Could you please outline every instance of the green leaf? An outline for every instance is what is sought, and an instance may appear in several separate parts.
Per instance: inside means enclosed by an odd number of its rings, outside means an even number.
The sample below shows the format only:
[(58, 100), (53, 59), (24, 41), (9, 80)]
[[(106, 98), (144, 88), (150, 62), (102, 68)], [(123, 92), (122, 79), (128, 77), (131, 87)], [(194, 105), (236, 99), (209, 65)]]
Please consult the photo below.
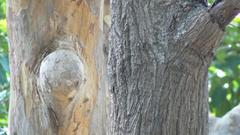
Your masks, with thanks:
[(6, 19), (1, 19), (0, 22), (0, 31), (6, 33), (7, 31), (7, 26)]
[(9, 72), (9, 67), (8, 56), (3, 54), (4, 55), (0, 55), (0, 63), (3, 68), (5, 71), (5, 72)]

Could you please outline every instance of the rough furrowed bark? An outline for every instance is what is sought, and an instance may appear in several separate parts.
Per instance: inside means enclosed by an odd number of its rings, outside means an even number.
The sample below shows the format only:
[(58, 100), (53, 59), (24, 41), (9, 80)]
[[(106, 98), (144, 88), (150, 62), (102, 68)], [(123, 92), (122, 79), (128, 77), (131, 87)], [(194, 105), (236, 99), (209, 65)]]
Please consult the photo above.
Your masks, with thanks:
[(8, 0), (7, 5), (8, 30), (10, 45), (11, 83), (10, 113), (9, 120), (9, 135), (69, 135), (105, 134), (106, 116), (106, 75), (105, 71), (106, 63), (103, 42), (103, 21), (105, 9), (103, 0), (35, 0)]
[(111, 9), (112, 15), (112, 25), (110, 33), (110, 51), (108, 64), (108, 68), (111, 97), (111, 130), (108, 134), (115, 135), (155, 135), (159, 134), (164, 135), (208, 135), (208, 101), (207, 78), (207, 70), (215, 51), (216, 47), (223, 35), (221, 21), (216, 21), (211, 17), (216, 15), (211, 9), (207, 8), (196, 2), (170, 1), (164, 1), (154, 0), (150, 1), (138, 0), (126, 0), (122, 1), (112, 1)]

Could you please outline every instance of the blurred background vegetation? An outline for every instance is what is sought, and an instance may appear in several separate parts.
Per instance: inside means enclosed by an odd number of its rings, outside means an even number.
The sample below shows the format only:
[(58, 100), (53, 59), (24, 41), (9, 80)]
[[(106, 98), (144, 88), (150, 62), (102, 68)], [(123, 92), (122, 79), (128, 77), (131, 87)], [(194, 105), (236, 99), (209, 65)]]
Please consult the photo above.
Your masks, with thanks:
[(0, 135), (5, 135), (6, 133), (8, 115), (9, 97), (9, 71), (8, 54), (7, 33), (6, 22), (6, 16), (5, 18), (6, 10), (6, 4), (5, 0), (0, 0)]
[[(213, 60), (212, 64), (209, 68), (209, 102), (210, 108), (212, 115), (217, 116), (223, 116), (226, 112), (230, 110), (234, 107), (238, 105), (239, 105), (240, 101), (240, 15), (238, 15), (225, 30), (225, 35), (219, 47), (216, 52), (215, 58)], [(211, 0), (210, 3), (211, 3), (215, 0)]]
[[(216, 52), (216, 55), (210, 68), (209, 69), (209, 100), (211, 113), (216, 116), (221, 116), (223, 115), (232, 108), (240, 103), (240, 16), (235, 18), (231, 24), (226, 28), (226, 34), (221, 44)], [(5, 18), (6, 10), (6, 4), (5, 0), (0, 0), (0, 135), (7, 134), (5, 133), (7, 126), (7, 122), (9, 98), (9, 72), (8, 51), (6, 21), (6, 16)], [(210, 3), (214, 0), (211, 0)]]

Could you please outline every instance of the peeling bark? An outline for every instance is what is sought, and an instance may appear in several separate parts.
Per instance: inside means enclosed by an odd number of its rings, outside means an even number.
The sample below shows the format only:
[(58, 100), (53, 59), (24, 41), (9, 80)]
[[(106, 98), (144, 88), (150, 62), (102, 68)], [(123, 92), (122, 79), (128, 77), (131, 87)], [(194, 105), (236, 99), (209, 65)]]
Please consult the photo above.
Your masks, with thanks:
[(9, 118), (9, 134), (12, 135), (62, 135), (89, 134), (96, 135), (100, 134), (104, 135), (106, 131), (106, 108), (107, 100), (106, 91), (107, 87), (105, 65), (106, 66), (103, 42), (103, 21), (105, 9), (103, 0), (98, 1), (94, 0), (51, 0), (47, 1), (43, 0), (7, 0), (8, 29), (10, 45), (11, 81), (10, 115)]

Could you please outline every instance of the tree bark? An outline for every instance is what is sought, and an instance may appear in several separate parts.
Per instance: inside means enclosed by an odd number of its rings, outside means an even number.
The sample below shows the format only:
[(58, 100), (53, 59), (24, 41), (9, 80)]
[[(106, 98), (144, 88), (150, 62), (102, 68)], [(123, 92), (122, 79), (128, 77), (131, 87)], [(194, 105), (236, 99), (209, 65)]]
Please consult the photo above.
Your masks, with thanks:
[[(222, 37), (224, 28), (239, 11), (238, 0), (224, 0), (211, 9), (204, 6), (197, 1), (175, 0), (153, 0), (149, 1), (143, 0), (112, 0), (110, 4), (108, 0), (7, 0), (7, 9), (8, 30), (10, 46), (11, 86), (9, 129), (9, 135), (101, 135), (187, 135), (208, 135), (208, 102), (207, 79), (207, 70), (219, 41)], [(111, 25), (110, 36), (108, 44), (108, 33), (109, 25)], [(108, 9), (111, 4), (111, 10)]]
[(157, 0), (146, 1), (144, 0), (126, 0), (122, 1), (112, 1), (111, 14), (112, 12), (112, 27), (110, 33), (110, 52), (108, 66), (109, 79), (111, 96), (111, 129), (110, 134), (115, 135), (193, 135), (208, 135), (208, 93), (207, 72), (216, 48), (223, 35), (223, 29), (239, 11), (239, 4), (236, 0), (229, 1), (225, 0), (216, 6), (210, 9), (196, 2), (189, 2), (182, 0), (161, 1)]
[[(10, 114), (9, 119), (9, 135), (16, 135), (85, 135), (89, 134), (94, 135), (104, 135), (106, 131), (106, 115), (107, 95), (106, 68), (106, 62), (104, 50), (105, 49), (103, 32), (104, 28), (103, 18), (107, 12), (107, 7), (104, 7), (104, 0), (22, 0), (7, 0), (7, 6), (8, 30), (10, 46), (11, 80)], [(105, 1), (106, 6), (110, 3)]]

